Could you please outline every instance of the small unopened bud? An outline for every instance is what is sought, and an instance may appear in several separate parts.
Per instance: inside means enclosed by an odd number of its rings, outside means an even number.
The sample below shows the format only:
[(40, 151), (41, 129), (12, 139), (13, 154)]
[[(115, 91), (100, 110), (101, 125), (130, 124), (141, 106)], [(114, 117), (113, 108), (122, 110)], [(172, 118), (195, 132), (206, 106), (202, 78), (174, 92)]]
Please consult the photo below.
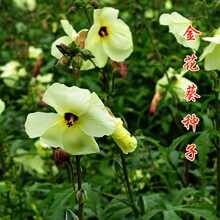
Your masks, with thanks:
[(94, 8), (98, 8), (99, 4), (99, 1), (97, 0), (87, 0), (88, 3)]
[(72, 14), (76, 12), (77, 10), (76, 6), (73, 6), (69, 8), (67, 12), (67, 14), (72, 13)]
[(78, 69), (79, 70), (82, 66), (83, 58), (82, 60), (82, 55), (81, 54), (77, 54), (72, 60), (72, 65), (73, 69)]
[(80, 205), (82, 205), (86, 203), (88, 197), (86, 191), (83, 189), (82, 189), (78, 191), (75, 198), (75, 202)]
[(56, 64), (56, 67), (66, 67), (70, 65), (70, 58), (69, 57), (64, 55), (64, 56), (59, 59)]
[(58, 49), (63, 55), (68, 54), (69, 48), (70, 47), (62, 43), (60, 45), (56, 45), (56, 46)]
[(64, 162), (70, 162), (70, 154), (65, 151), (61, 148), (57, 147), (59, 148), (56, 148), (54, 155), (54, 160), (56, 165), (59, 166), (64, 166)]
[(86, 60), (91, 59), (96, 57), (91, 53), (92, 52), (86, 49), (84, 49), (79, 52), (83, 55), (82, 56), (83, 60)]
[(219, 78), (217, 77), (219, 77), (217, 72), (215, 71), (210, 71), (210, 78), (214, 80), (217, 79)]
[(212, 107), (210, 111), (208, 111), (207, 116), (208, 118), (212, 119), (216, 117), (216, 110)]
[(112, 61), (111, 60), (111, 64), (113, 69), (113, 75), (116, 77), (120, 78), (125, 79), (127, 74), (127, 66), (125, 62), (125, 61), (120, 62)]
[(147, 208), (146, 202), (143, 196), (139, 196), (137, 202), (136, 203), (136, 207), (139, 213), (140, 213), (142, 216), (145, 212), (146, 214)]
[(38, 58), (35, 63), (34, 68), (34, 77), (38, 77), (37, 76), (39, 73), (40, 69), (42, 65), (42, 58)]
[(154, 114), (157, 108), (157, 107), (162, 95), (162, 93), (163, 92), (160, 91), (156, 92), (156, 93), (153, 98), (150, 106), (149, 113), (150, 114)]

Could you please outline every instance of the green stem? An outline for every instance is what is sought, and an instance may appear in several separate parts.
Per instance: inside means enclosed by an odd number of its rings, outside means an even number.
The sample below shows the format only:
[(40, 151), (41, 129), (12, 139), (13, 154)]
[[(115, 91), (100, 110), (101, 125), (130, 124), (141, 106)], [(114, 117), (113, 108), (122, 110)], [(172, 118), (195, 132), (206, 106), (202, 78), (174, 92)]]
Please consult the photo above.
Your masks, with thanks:
[(92, 23), (88, 13), (87, 10), (86, 6), (83, 8), (88, 22), (90, 28), (92, 25)]
[(204, 8), (205, 8), (206, 18), (208, 21), (209, 26), (211, 30), (212, 32), (214, 28), (212, 24), (209, 12), (207, 5), (207, 4), (206, 0), (203, 0)]
[(136, 208), (135, 205), (132, 192), (130, 183), (128, 175), (127, 167), (126, 163), (125, 156), (121, 150), (120, 152), (121, 154), (122, 166), (125, 179), (126, 187), (127, 185), (127, 192), (130, 205), (133, 211), (133, 213), (136, 219), (138, 217), (138, 213)]
[(74, 193), (76, 190), (75, 189), (75, 185), (74, 176), (73, 167), (71, 161), (67, 162), (69, 170), (71, 182), (73, 187)]
[[(78, 156), (77, 154), (76, 159), (77, 175), (78, 191), (79, 192), (82, 188), (82, 179), (81, 170), (81, 166), (80, 162), (81, 156)], [(81, 205), (80, 202), (78, 202), (78, 214), (79, 220), (83, 220), (84, 218), (84, 213), (83, 208), (84, 204), (82, 203)]]
[(161, 55), (154, 41), (150, 31), (148, 25), (145, 25), (145, 28), (151, 44), (161, 64), (163, 68), (163, 70), (165, 73), (167, 77), (169, 83), (170, 83), (170, 79), (169, 78), (166, 70), (167, 70), (166, 66), (165, 65)]

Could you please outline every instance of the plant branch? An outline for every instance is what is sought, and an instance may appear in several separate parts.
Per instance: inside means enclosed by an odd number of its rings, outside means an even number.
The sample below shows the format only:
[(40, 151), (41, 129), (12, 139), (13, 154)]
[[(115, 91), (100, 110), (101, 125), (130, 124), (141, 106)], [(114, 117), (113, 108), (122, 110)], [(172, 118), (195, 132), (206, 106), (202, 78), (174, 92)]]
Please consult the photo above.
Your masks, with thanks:
[(127, 191), (129, 201), (131, 208), (132, 206), (133, 213), (136, 219), (138, 217), (138, 213), (136, 208), (135, 205), (132, 192), (130, 183), (128, 175), (127, 167), (126, 163), (125, 156), (122, 151), (120, 151), (122, 163), (123, 172), (124, 174)]

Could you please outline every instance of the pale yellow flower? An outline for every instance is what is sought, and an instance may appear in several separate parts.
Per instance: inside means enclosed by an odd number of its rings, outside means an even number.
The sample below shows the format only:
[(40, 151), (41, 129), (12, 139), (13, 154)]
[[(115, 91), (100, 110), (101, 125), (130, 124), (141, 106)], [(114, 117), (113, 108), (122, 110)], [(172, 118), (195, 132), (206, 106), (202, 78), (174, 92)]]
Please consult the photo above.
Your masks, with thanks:
[(3, 82), (8, 86), (10, 87), (14, 87), (16, 82), (18, 81), (20, 77), (22, 77), (26, 75), (26, 71), (25, 68), (22, 68), (20, 63), (16, 61), (11, 61), (9, 62), (3, 66), (0, 66), (0, 71), (2, 71), (0, 78), (3, 78)]
[(99, 152), (99, 148), (94, 138), (95, 137), (101, 137), (105, 135), (111, 135), (115, 129), (115, 123), (102, 102), (94, 92), (92, 93), (86, 89), (81, 89), (75, 86), (69, 87), (59, 83), (54, 83), (48, 88), (43, 97), (43, 101), (54, 108), (58, 113), (47, 113), (39, 112), (28, 114), (25, 126), (26, 131), (30, 138), (40, 137), (40, 140), (46, 144), (53, 147), (59, 147), (63, 149), (67, 152), (74, 155), (81, 155)]
[[(167, 71), (167, 74), (169, 78), (170, 82), (172, 86), (172, 89), (175, 93), (180, 101), (185, 101), (184, 97), (188, 86), (194, 84), (193, 82), (182, 76), (187, 72), (186, 70), (182, 70), (180, 74), (175, 74), (176, 72), (173, 68), (169, 68)], [(155, 90), (155, 94), (152, 100), (151, 105), (149, 111), (149, 113), (154, 113), (161, 98), (166, 89), (166, 87), (169, 83), (169, 82), (166, 75), (164, 73), (164, 76), (160, 79), (157, 82)], [(167, 92), (166, 95), (166, 99), (173, 97), (171, 96), (173, 95), (169, 92)]]
[(184, 47), (188, 47), (192, 49), (193, 50), (198, 50), (200, 44), (200, 40), (199, 35), (195, 35), (195, 40), (186, 41), (186, 38), (183, 36), (187, 29), (190, 24), (192, 25), (192, 21), (184, 17), (178, 13), (177, 12), (173, 12), (170, 14), (162, 14), (159, 19), (159, 23), (162, 25), (168, 26), (169, 28), (169, 32), (171, 32), (175, 37), (178, 43), (184, 46)]
[(41, 48), (37, 48), (33, 46), (29, 46), (28, 51), (28, 56), (29, 58), (33, 58), (37, 59), (41, 57), (43, 53), (42, 49)]
[[(168, 76), (172, 84), (172, 89), (174, 90), (178, 97), (180, 101), (184, 101), (184, 98), (185, 92), (187, 89), (188, 85), (190, 85), (194, 84), (193, 82), (182, 76), (187, 72), (186, 70), (182, 70), (180, 74), (176, 74), (176, 72), (173, 68), (169, 68), (167, 71)], [(165, 90), (164, 86), (168, 85), (168, 80), (165, 74), (164, 75), (162, 78), (157, 81), (156, 88), (156, 92), (164, 92)], [(169, 92), (166, 97), (166, 98), (170, 98), (172, 96)]]
[(133, 136), (124, 128), (122, 120), (119, 118), (115, 118), (114, 116), (114, 120), (115, 122), (116, 128), (112, 135), (111, 135), (114, 140), (119, 147), (125, 155), (126, 154), (133, 152), (136, 149), (137, 145), (137, 141), (135, 137)]
[[(94, 22), (89, 31), (85, 43), (85, 49), (90, 50), (95, 57), (93, 60), (96, 65), (101, 68), (104, 67), (107, 62), (108, 56), (111, 60), (119, 62), (124, 61), (128, 57), (129, 57), (133, 50), (133, 44), (131, 32), (129, 27), (120, 19), (118, 17), (119, 10), (110, 7), (106, 7), (102, 9), (96, 9), (93, 14)], [(84, 68), (91, 68), (95, 66), (89, 61), (87, 61), (87, 64), (85, 64)]]
[(215, 29), (214, 36), (212, 37), (207, 37), (201, 38), (205, 41), (207, 41), (211, 43), (206, 47), (205, 48), (201, 56), (200, 55), (200, 60), (201, 62), (204, 58), (205, 59), (205, 63), (204, 66), (205, 70), (209, 71), (212, 70), (220, 70), (220, 28), (216, 30)]
[(82, 30), (78, 33), (74, 30), (72, 26), (67, 19), (63, 19), (59, 22), (61, 22), (61, 25), (64, 31), (67, 35), (59, 38), (55, 41), (52, 43), (51, 52), (52, 56), (53, 56), (58, 59), (61, 59), (63, 55), (58, 49), (56, 46), (56, 45), (60, 45), (61, 43), (67, 45), (67, 46), (73, 42), (76, 42), (79, 37), (81, 32), (88, 31), (85, 29)]
[(28, 9), (26, 10), (33, 11), (36, 7), (36, 0), (13, 0), (14, 4), (19, 8), (23, 10)]

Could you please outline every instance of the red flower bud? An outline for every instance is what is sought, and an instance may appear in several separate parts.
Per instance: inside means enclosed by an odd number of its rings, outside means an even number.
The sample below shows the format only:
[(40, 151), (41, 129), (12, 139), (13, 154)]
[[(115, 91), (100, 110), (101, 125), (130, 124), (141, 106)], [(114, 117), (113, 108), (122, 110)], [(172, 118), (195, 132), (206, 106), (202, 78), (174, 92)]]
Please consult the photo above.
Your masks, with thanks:
[(125, 79), (127, 74), (127, 66), (125, 62), (125, 61), (120, 62), (112, 61), (111, 60), (112, 69), (113, 67), (113, 72), (114, 76), (120, 78)]
[(70, 154), (65, 151), (61, 148), (57, 147), (59, 148), (56, 148), (54, 155), (54, 160), (56, 165), (59, 166), (64, 166), (64, 162), (69, 162), (70, 160)]

